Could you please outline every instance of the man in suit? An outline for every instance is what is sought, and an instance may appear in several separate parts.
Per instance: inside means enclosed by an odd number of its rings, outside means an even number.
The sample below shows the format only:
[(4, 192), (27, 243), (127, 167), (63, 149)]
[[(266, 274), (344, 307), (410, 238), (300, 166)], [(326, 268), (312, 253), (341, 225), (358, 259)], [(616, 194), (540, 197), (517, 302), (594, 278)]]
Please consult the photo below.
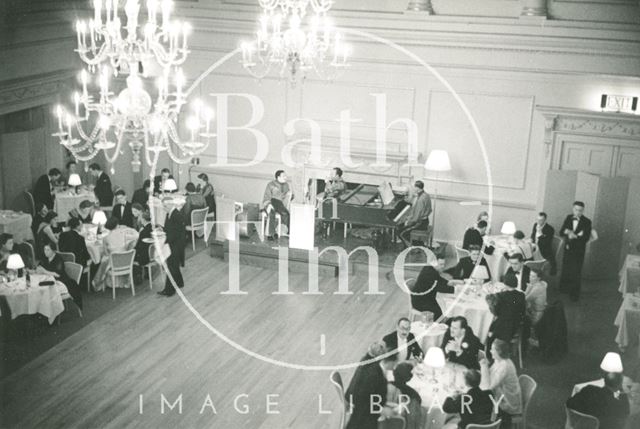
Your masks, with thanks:
[(432, 205), (430, 196), (424, 191), (424, 183), (419, 180), (414, 183), (414, 190), (413, 195), (411, 198), (411, 208), (406, 219), (401, 221), (397, 228), (397, 235), (406, 247), (411, 246), (410, 239), (410, 234), (412, 230), (420, 230), (427, 231), (429, 224), (429, 217), (432, 211)]
[(164, 168), (161, 170), (161, 174), (154, 177), (154, 195), (158, 195), (163, 192), (164, 184), (167, 179), (173, 179), (173, 175), (172, 177), (170, 170), (168, 168)]
[[(268, 211), (269, 217), (270, 231), (267, 232), (268, 238), (272, 239), (275, 235), (276, 225), (275, 213), (280, 214), (282, 223), (289, 231), (289, 226), (290, 214), (288, 208), (289, 204), (293, 199), (293, 192), (287, 182), (287, 176), (283, 169), (275, 171), (275, 180), (269, 182), (266, 187), (263, 197), (262, 208)], [(271, 206), (271, 210), (267, 209)]]
[(572, 214), (567, 216), (561, 228), (560, 234), (564, 241), (565, 246), (562, 270), (560, 281), (560, 292), (569, 293), (572, 300), (577, 302), (580, 294), (582, 270), (586, 250), (586, 246), (591, 236), (591, 221), (583, 215), (585, 206), (583, 202), (579, 201), (575, 201), (573, 205), (573, 210)]
[(99, 203), (100, 207), (111, 207), (113, 203), (113, 194), (112, 185), (109, 177), (102, 169), (100, 165), (96, 163), (92, 163), (89, 167), (90, 174), (96, 178), (96, 183), (94, 190), (95, 195)]
[(535, 243), (539, 250), (541, 255), (550, 263), (550, 274), (555, 276), (557, 268), (555, 257), (552, 248), (553, 238), (555, 234), (555, 229), (547, 223), (547, 214), (544, 212), (539, 212), (537, 220), (532, 227), (531, 238), (532, 242)]
[(509, 343), (514, 337), (523, 327), (526, 315), (526, 303), (525, 294), (521, 291), (516, 289), (516, 277), (510, 276), (505, 279), (506, 290), (486, 297), (490, 303), (489, 307), (494, 315), (494, 319), (490, 327), (486, 347), (487, 354), (490, 358), (489, 353), (491, 346), (495, 339), (499, 339)]
[(465, 383), (468, 389), (465, 393), (459, 394), (446, 398), (442, 406), (443, 411), (450, 414), (459, 414), (460, 418), (458, 425), (458, 429), (464, 429), (471, 424), (486, 424), (491, 422), (494, 405), (491, 396), (491, 391), (480, 390), (481, 374), (477, 369), (471, 369), (464, 372), (464, 377)]
[(345, 393), (348, 408), (352, 408), (352, 412), (346, 427), (346, 429), (374, 429), (378, 427), (377, 422), (384, 409), (386, 403), (387, 393), (387, 380), (384, 373), (393, 369), (398, 359), (397, 354), (393, 354), (378, 361), (362, 365), (357, 368)]
[(461, 258), (456, 266), (446, 271), (456, 280), (462, 280), (470, 278), (476, 265), (481, 265), (485, 267), (489, 276), (489, 281), (491, 278), (491, 273), (487, 261), (481, 254), (481, 250), (480, 246), (474, 245), (470, 245), (468, 249), (469, 253), (469, 256)]
[(33, 192), (34, 202), (37, 206), (40, 203), (47, 207), (48, 210), (53, 210), (54, 206), (54, 201), (53, 186), (61, 178), (61, 172), (56, 168), (51, 168), (48, 173), (39, 177), (34, 187)]
[(495, 249), (492, 245), (484, 246), (484, 240), (483, 238), (486, 233), (487, 229), (487, 221), (481, 220), (477, 222), (475, 227), (470, 228), (466, 230), (463, 239), (462, 249), (469, 250), (470, 246), (474, 245), (484, 249), (484, 253), (488, 255), (492, 255)]
[(79, 205), (79, 207), (71, 210), (68, 214), (69, 218), (76, 218), (82, 223), (88, 224), (92, 222), (94, 211), (94, 203), (89, 200), (83, 200)]
[(165, 288), (157, 294), (169, 297), (176, 293), (170, 278), (171, 276), (176, 285), (180, 288), (184, 287), (184, 281), (180, 269), (181, 262), (184, 260), (186, 241), (186, 236), (185, 221), (181, 213), (175, 200), (169, 197), (163, 200), (164, 209), (167, 213), (164, 228), (166, 235), (166, 243), (169, 245), (171, 253), (166, 262), (170, 276), (167, 276)]
[(134, 227), (134, 217), (132, 211), (132, 204), (128, 202), (126, 197), (126, 193), (123, 189), (119, 189), (115, 192), (116, 204), (113, 208), (112, 216), (116, 217), (119, 221), (119, 225), (125, 225), (132, 228)]
[(71, 218), (67, 223), (69, 230), (61, 233), (59, 239), (59, 250), (63, 252), (69, 252), (75, 254), (75, 262), (85, 267), (90, 259), (90, 257), (84, 237), (80, 233), (82, 229), (82, 224), (78, 218)]
[(142, 188), (135, 190), (132, 199), (132, 203), (136, 203), (140, 204), (143, 208), (148, 208), (148, 202), (150, 193), (151, 183), (149, 179), (144, 181)]
[(621, 429), (625, 427), (626, 420), (630, 412), (630, 406), (628, 398), (626, 394), (621, 392), (622, 381), (623, 377), (621, 373), (607, 373), (604, 378), (604, 387), (590, 385), (586, 386), (573, 396), (567, 400), (566, 404), (567, 408), (599, 418), (601, 428), (612, 429)]
[(383, 341), (389, 351), (394, 351), (398, 353), (400, 360), (408, 360), (414, 358), (420, 360), (424, 353), (416, 341), (415, 337), (411, 332), (411, 323), (409, 319), (404, 316), (397, 321), (397, 330), (383, 337)]
[(428, 311), (434, 313), (434, 320), (438, 320), (442, 315), (442, 311), (436, 300), (437, 293), (454, 293), (454, 287), (449, 285), (447, 280), (441, 277), (440, 273), (433, 265), (428, 265), (423, 267), (414, 285), (410, 290), (412, 307), (416, 310), (420, 312)]
[(151, 222), (150, 213), (147, 211), (143, 211), (139, 218), (142, 225), (142, 228), (139, 232), (138, 240), (135, 246), (136, 253), (135, 258), (137, 265), (134, 265), (134, 280), (137, 280), (137, 284), (142, 282), (143, 272), (142, 267), (150, 262), (149, 255), (149, 249), (152, 244), (145, 242), (145, 239), (151, 239), (153, 230)]
[(516, 284), (515, 288), (520, 291), (525, 292), (530, 280), (529, 280), (531, 269), (524, 264), (524, 259), (522, 253), (514, 253), (508, 256), (509, 267), (500, 280), (504, 283)]
[(450, 319), (450, 326), (445, 335), (441, 347), (443, 349), (448, 361), (454, 363), (459, 364), (471, 369), (480, 369), (478, 358), (478, 353), (483, 347), (480, 341), (469, 326), (466, 317), (458, 316)]

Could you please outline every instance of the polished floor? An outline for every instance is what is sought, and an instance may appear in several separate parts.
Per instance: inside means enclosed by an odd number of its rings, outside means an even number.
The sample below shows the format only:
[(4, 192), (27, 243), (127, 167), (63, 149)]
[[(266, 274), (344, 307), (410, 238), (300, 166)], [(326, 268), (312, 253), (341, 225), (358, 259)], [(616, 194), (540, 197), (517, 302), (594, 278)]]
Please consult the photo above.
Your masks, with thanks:
[[(0, 426), (21, 428), (124, 427), (157, 428), (240, 428), (263, 429), (298, 428), (337, 428), (338, 401), (328, 379), (328, 371), (304, 369), (300, 366), (348, 364), (357, 360), (364, 352), (368, 344), (391, 330), (396, 319), (406, 308), (407, 296), (388, 281), (380, 280), (380, 288), (385, 295), (365, 295), (367, 279), (362, 276), (349, 278), (352, 295), (334, 295), (338, 279), (320, 276), (321, 295), (305, 295), (307, 278), (292, 274), (289, 278), (290, 295), (276, 295), (278, 271), (245, 266), (240, 268), (240, 285), (246, 295), (222, 295), (228, 284), (228, 265), (202, 252), (190, 258), (185, 275), (187, 286), (184, 290), (185, 298), (210, 326), (247, 351), (241, 351), (224, 341), (201, 323), (179, 297), (169, 299), (147, 294), (126, 300), (0, 382)], [(574, 384), (597, 377), (598, 362), (604, 352), (614, 349), (615, 328), (611, 325), (620, 301), (614, 282), (588, 284), (582, 301), (578, 304), (566, 303), (571, 335), (571, 354), (555, 365), (541, 364), (533, 352), (525, 362), (525, 371), (539, 381), (539, 390), (532, 403), (529, 422), (535, 428), (561, 428), (563, 424), (563, 405)], [(624, 359), (629, 369), (638, 362), (634, 349)], [(280, 365), (261, 361), (255, 354), (280, 361)], [(353, 369), (341, 370), (347, 381)], [(177, 401), (181, 394), (182, 400), (181, 414)]]

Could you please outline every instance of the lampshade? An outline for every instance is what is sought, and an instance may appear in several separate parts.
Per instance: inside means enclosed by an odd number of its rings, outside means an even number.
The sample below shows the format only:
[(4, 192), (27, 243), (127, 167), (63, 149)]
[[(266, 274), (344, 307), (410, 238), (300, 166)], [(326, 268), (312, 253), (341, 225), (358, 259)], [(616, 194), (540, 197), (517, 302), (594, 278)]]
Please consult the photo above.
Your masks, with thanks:
[(176, 183), (174, 179), (170, 178), (169, 178), (167, 179), (166, 179), (162, 187), (162, 191), (165, 192), (173, 192), (177, 190), (178, 188)]
[(437, 347), (430, 347), (427, 351), (426, 355), (424, 359), (424, 363), (428, 366), (435, 368), (440, 368), (445, 366), (445, 357), (443, 352), (441, 348)]
[(78, 186), (82, 185), (81, 179), (79, 175), (80, 174), (71, 174), (69, 177), (68, 181), (68, 185), (71, 186)]
[(623, 373), (623, 368), (620, 356), (618, 353), (612, 352), (608, 352), (603, 359), (601, 363), (600, 368), (604, 371), (610, 373)]
[(107, 220), (106, 215), (103, 211), (100, 210), (96, 210), (93, 215), (92, 220), (92, 224), (99, 225), (105, 225), (105, 224)]
[(448, 153), (444, 150), (432, 150), (430, 153), (424, 166), (426, 170), (435, 171), (450, 171), (451, 167), (449, 158)]
[(12, 270), (17, 270), (25, 268), (24, 262), (19, 254), (10, 254), (6, 265), (7, 269)]
[(514, 222), (508, 221), (503, 223), (501, 230), (501, 234), (507, 235), (511, 235), (515, 233), (516, 231), (516, 226)]
[(473, 279), (484, 280), (490, 279), (487, 268), (483, 265), (478, 265), (476, 266), (475, 266), (472, 272), (470, 277)]

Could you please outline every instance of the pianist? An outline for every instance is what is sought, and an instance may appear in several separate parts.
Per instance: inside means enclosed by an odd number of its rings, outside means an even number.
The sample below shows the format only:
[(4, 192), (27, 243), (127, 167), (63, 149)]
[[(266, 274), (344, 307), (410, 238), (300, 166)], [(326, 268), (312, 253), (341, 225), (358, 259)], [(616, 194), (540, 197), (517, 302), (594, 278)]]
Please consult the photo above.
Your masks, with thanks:
[(337, 167), (333, 167), (331, 174), (333, 174), (325, 180), (325, 185), (324, 192), (319, 193), (317, 196), (319, 202), (329, 198), (337, 198), (344, 193), (346, 189), (346, 185), (342, 177), (343, 173), (342, 169)]
[(405, 221), (401, 219), (398, 228), (398, 236), (407, 248), (411, 245), (409, 237), (412, 230), (427, 230), (429, 223), (429, 216), (432, 211), (432, 206), (430, 197), (424, 190), (424, 183), (419, 180), (414, 183), (414, 194), (411, 200), (411, 208)]
[(272, 239), (275, 233), (276, 223), (275, 214), (278, 213), (281, 217), (282, 222), (287, 228), (287, 233), (289, 230), (289, 221), (290, 217), (288, 207), (290, 202), (293, 198), (293, 193), (287, 181), (287, 176), (284, 170), (277, 170), (275, 174), (275, 180), (268, 183), (264, 193), (262, 207), (267, 213), (269, 217), (269, 225), (268, 238)]

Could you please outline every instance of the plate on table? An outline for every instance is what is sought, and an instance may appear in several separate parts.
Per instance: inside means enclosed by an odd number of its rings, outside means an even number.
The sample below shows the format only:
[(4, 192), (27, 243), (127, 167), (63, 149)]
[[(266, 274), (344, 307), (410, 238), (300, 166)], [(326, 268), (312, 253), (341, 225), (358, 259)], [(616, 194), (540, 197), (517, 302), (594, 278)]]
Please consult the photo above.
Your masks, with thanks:
[(143, 242), (148, 244), (152, 244), (156, 241), (152, 238), (143, 238), (142, 241)]

